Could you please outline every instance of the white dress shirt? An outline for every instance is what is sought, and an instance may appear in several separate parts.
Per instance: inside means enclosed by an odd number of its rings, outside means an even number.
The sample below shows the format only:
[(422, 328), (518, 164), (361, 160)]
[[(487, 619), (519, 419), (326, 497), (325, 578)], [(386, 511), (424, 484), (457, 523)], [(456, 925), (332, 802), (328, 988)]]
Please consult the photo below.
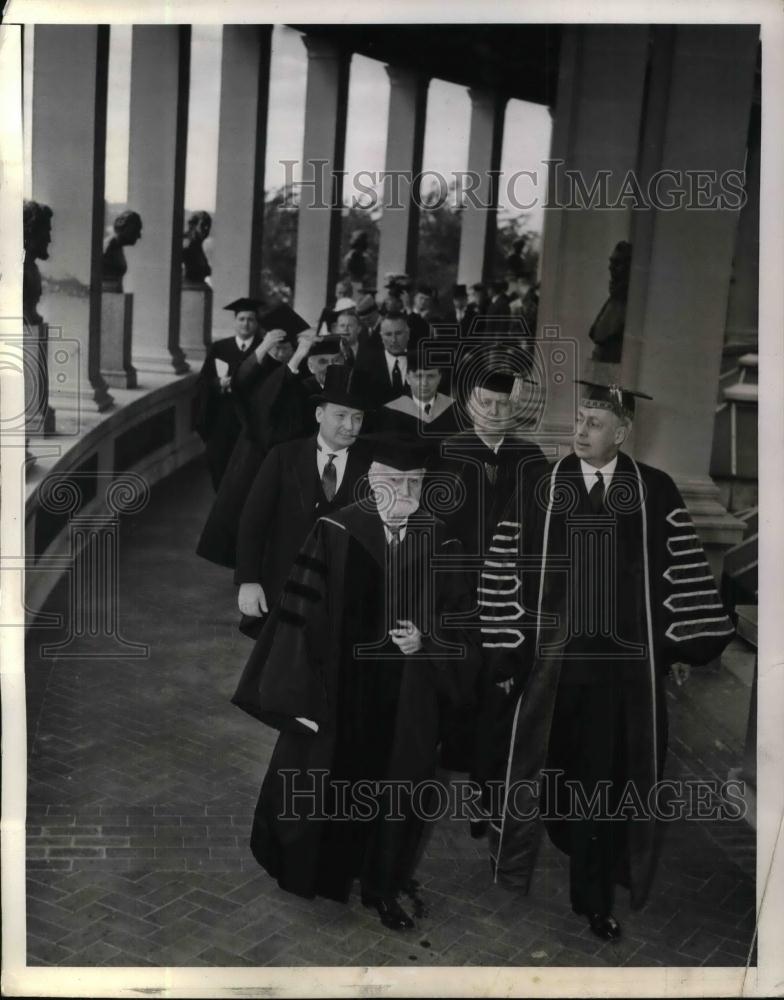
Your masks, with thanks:
[(393, 355), (386, 351), (384, 351), (390, 382), (391, 384), (393, 377), (393, 369), (396, 362), (398, 363), (401, 377), (404, 387), (407, 373), (407, 361), (405, 355)]
[[(422, 422), (429, 423), (433, 418), (433, 412), (436, 400), (435, 395), (432, 400), (427, 401), (421, 400), (412, 394), (412, 400), (419, 411), (419, 418)], [(429, 412), (426, 411), (426, 407), (430, 407)]]
[(244, 353), (247, 353), (248, 347), (249, 349), (253, 341), (253, 337), (252, 336), (244, 340), (235, 335), (235, 342), (240, 350)]
[(610, 483), (617, 464), (617, 454), (613, 459), (604, 466), (598, 469), (581, 459), (580, 463), (587, 493), (589, 493), (597, 481), (596, 474), (598, 472), (602, 473), (604, 491), (606, 491)]
[(348, 453), (348, 448), (336, 449), (329, 447), (320, 434), (317, 436), (317, 464), (319, 479), (323, 477), (324, 470), (328, 462), (329, 454), (335, 455), (334, 464), (336, 472), (336, 492), (339, 490), (345, 473)]
[(496, 443), (491, 445), (481, 434), (479, 431), (476, 431), (477, 436), (486, 446), (486, 447), (497, 455), (500, 449), (504, 442), (505, 437), (501, 437)]

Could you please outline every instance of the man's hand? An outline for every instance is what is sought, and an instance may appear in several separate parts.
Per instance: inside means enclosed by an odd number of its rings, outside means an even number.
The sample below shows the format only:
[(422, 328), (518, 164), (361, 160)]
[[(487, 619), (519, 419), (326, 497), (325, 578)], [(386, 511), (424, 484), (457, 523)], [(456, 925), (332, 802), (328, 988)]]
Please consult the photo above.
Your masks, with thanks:
[(389, 634), (394, 644), (406, 655), (410, 655), (418, 651), (422, 648), (422, 634), (412, 621), (398, 619), (399, 628), (390, 630)]
[(221, 392), (229, 392), (231, 384), (231, 377), (227, 375), (219, 378), (219, 383)]
[(503, 681), (496, 682), (496, 686), (500, 687), (504, 692), (505, 694), (509, 694), (512, 688), (513, 682), (513, 678), (509, 678)]
[(673, 663), (671, 669), (673, 678), (679, 687), (686, 683), (690, 677), (691, 669), (690, 665), (682, 663)]
[(285, 340), (287, 335), (285, 331), (281, 330), (273, 330), (266, 333), (260, 344), (255, 349), (256, 358), (260, 362), (269, 351), (276, 345)]
[(239, 610), (246, 615), (256, 617), (261, 617), (261, 615), (268, 612), (267, 600), (261, 585), (257, 583), (244, 583), (239, 586), (238, 601)]

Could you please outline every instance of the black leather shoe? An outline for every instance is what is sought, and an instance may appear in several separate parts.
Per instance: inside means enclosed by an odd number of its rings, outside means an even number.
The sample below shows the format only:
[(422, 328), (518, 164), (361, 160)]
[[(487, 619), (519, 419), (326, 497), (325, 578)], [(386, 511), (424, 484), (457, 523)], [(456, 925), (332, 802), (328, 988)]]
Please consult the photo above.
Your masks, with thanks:
[(621, 935), (621, 927), (615, 918), (610, 914), (588, 913), (584, 910), (573, 905), (573, 910), (576, 914), (588, 917), (589, 925), (592, 932), (597, 936), (604, 940), (617, 940)]
[(363, 897), (362, 902), (365, 907), (375, 907), (384, 926), (394, 930), (403, 930), (415, 928), (414, 922), (402, 908), (394, 897), (374, 898)]

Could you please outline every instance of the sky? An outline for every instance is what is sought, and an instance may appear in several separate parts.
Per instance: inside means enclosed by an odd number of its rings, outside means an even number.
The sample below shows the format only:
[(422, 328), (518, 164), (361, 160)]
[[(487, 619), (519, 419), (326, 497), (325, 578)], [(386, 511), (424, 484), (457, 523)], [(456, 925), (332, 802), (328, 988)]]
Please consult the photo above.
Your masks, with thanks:
[[(219, 120), (221, 43), (221, 26), (194, 25), (192, 29), (191, 80), (185, 202), (186, 209), (214, 211)], [(266, 188), (282, 186), (286, 172), (281, 160), (299, 160), (302, 155), (307, 56), (299, 31), (278, 25), (273, 31), (266, 169)], [(345, 162), (348, 178), (360, 170), (382, 172), (385, 156), (389, 83), (383, 63), (354, 54), (351, 64)], [(470, 121), (470, 101), (465, 87), (432, 79), (428, 92), (423, 171), (435, 171), (449, 178), (454, 170), (466, 170)], [(127, 196), (127, 179), (131, 27), (116, 25), (111, 28), (106, 163), (106, 199), (123, 203)], [(540, 162), (549, 155), (551, 123), (547, 108), (515, 100), (507, 104), (501, 168), (507, 176), (518, 170), (538, 170), (540, 194), (544, 195), (545, 170)], [(30, 49), (26, 46), (26, 121), (30, 113)], [(543, 210), (534, 208), (527, 221), (528, 228), (541, 232)], [(500, 214), (519, 214), (505, 199), (502, 177)], [(348, 179), (343, 194), (348, 198), (356, 191)], [(529, 196), (530, 187), (518, 189), (518, 197)]]

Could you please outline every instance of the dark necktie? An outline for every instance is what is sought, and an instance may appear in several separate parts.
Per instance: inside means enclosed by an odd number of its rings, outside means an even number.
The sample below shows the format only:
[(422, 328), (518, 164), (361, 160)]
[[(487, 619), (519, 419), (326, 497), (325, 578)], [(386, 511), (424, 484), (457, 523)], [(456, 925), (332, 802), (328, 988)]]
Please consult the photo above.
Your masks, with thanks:
[(345, 341), (341, 341), (341, 354), (342, 352), (344, 366), (350, 368), (354, 366), (355, 360), (354, 354), (350, 346)]
[(394, 557), (396, 555), (400, 545), (400, 538), (401, 528), (398, 526), (394, 526), (387, 524), (387, 530), (389, 531), (390, 535), (389, 543), (390, 555)]
[(425, 416), (429, 416), (431, 411), (432, 405), (433, 404), (428, 403), (424, 405), (424, 410)]
[(398, 396), (403, 394), (403, 383), (402, 376), (398, 360), (396, 359), (392, 369), (392, 389), (395, 393)]
[(498, 468), (497, 464), (485, 461), (484, 464), (487, 480), (492, 488), (496, 485), (498, 474)]
[(601, 472), (598, 471), (595, 473), (596, 479), (588, 495), (590, 507), (594, 514), (599, 514), (603, 512), (604, 490), (604, 482)]
[(330, 502), (334, 499), (337, 491), (337, 471), (334, 463), (336, 456), (335, 454), (328, 454), (328, 460), (321, 477), (322, 488), (327, 501)]

